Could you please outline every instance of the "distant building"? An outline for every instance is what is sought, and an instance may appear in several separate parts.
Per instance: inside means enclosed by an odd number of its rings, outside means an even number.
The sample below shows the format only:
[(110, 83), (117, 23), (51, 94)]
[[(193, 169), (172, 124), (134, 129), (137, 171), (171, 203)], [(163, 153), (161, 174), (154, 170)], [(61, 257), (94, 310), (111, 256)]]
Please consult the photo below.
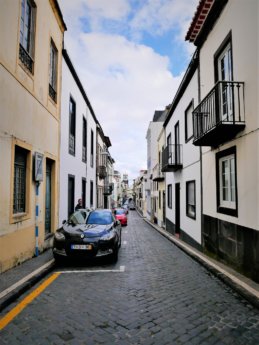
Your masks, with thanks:
[(147, 144), (147, 173), (146, 192), (147, 218), (152, 221), (155, 220), (155, 215), (157, 208), (157, 189), (156, 182), (153, 183), (153, 170), (158, 163), (157, 142), (158, 137), (163, 125), (163, 123), (166, 117), (167, 111), (163, 110), (164, 111), (155, 111), (153, 118), (149, 125), (146, 136)]

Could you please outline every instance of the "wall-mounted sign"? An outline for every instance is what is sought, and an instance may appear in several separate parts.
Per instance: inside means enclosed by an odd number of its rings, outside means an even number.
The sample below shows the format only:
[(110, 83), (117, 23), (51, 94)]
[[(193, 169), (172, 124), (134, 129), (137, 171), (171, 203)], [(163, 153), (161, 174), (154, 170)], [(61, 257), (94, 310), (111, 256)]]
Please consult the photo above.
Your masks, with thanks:
[(34, 177), (35, 181), (43, 181), (43, 154), (36, 152), (35, 153), (35, 175)]

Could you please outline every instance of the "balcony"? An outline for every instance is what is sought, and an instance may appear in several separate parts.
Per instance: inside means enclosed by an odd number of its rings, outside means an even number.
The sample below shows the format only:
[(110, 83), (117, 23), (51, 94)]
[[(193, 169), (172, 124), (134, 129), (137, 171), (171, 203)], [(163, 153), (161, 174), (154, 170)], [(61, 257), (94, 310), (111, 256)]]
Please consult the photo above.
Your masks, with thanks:
[(153, 181), (158, 181), (156, 182), (163, 181), (164, 179), (164, 172), (161, 171), (162, 167), (161, 164), (157, 163), (153, 169)]
[(19, 58), (25, 67), (32, 73), (33, 73), (34, 62), (33, 60), (29, 54), (21, 44), (20, 43), (19, 50)]
[(105, 184), (104, 186), (103, 193), (104, 195), (108, 195), (107, 196), (112, 194), (114, 188), (113, 183), (108, 183), (110, 184)]
[(107, 170), (106, 166), (102, 165), (100, 165), (99, 167), (98, 165), (97, 172), (100, 179), (103, 179), (107, 177)]
[(162, 152), (162, 167), (161, 171), (164, 172), (174, 172), (178, 170), (182, 169), (182, 145), (180, 144), (169, 144)]
[(194, 136), (193, 144), (197, 146), (210, 146), (215, 147), (232, 139), (236, 136), (237, 133), (244, 130), (245, 126), (244, 92), (244, 82), (233, 82), (219, 81), (214, 87), (196, 108), (193, 112)]

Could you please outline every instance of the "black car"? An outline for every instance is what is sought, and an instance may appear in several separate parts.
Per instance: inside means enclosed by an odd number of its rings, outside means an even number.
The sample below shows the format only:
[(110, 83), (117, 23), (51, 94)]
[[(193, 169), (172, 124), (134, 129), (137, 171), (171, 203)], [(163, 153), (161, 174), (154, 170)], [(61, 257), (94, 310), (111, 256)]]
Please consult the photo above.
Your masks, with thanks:
[(96, 257), (110, 256), (113, 262), (116, 262), (118, 257), (118, 252), (121, 245), (121, 223), (115, 219), (111, 211), (107, 209), (98, 209), (90, 212), (85, 219), (81, 209), (72, 214), (68, 221), (64, 222), (63, 226), (57, 230), (54, 236), (53, 247), (53, 254), (55, 259), (59, 261), (66, 257), (69, 258), (77, 258), (88, 259)]

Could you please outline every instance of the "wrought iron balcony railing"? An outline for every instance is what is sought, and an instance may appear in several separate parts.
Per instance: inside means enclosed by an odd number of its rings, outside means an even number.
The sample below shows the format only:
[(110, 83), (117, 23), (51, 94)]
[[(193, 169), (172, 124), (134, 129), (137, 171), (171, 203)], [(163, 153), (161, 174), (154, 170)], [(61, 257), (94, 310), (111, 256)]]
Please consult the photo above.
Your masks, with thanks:
[(73, 155), (75, 155), (75, 136), (70, 133), (69, 136), (69, 153)]
[(82, 146), (82, 161), (85, 162), (86, 162), (87, 158), (87, 155), (86, 146)]
[(28, 53), (22, 45), (20, 43), (19, 50), (19, 58), (26, 68), (32, 73), (33, 73), (34, 62), (30, 55)]
[(180, 144), (169, 144), (162, 152), (162, 172), (174, 172), (180, 169), (182, 169), (182, 145)]
[(153, 169), (153, 181), (163, 181), (164, 179), (164, 172), (161, 171), (162, 167), (162, 165), (158, 163), (157, 163)]
[(98, 165), (97, 172), (100, 179), (103, 179), (107, 177), (107, 170), (106, 166), (102, 165), (100, 165), (99, 167)]
[(106, 184), (104, 185), (103, 194), (106, 195), (111, 195), (113, 191), (114, 187), (113, 183), (108, 183), (110, 184)]
[(238, 132), (242, 131), (245, 127), (244, 91), (244, 82), (239, 82), (219, 81), (198, 106), (194, 109), (193, 114), (194, 136), (193, 144), (199, 146), (213, 146), (215, 147), (234, 138)]
[(57, 103), (57, 95), (56, 90), (52, 87), (53, 86), (49, 84), (49, 95), (55, 103), (56, 101)]

